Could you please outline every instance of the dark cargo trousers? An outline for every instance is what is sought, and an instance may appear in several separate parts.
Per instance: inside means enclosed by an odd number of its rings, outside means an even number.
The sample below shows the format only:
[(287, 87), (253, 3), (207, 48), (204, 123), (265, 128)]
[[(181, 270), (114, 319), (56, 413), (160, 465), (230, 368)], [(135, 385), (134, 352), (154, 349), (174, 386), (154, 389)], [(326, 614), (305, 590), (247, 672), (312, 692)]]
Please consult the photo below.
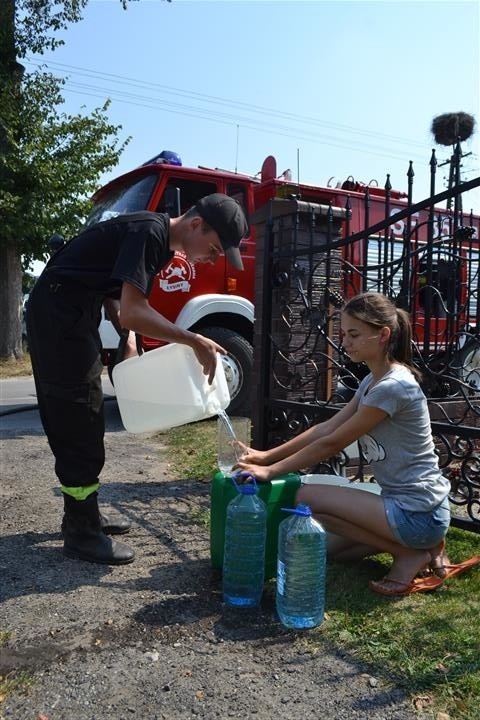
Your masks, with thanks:
[(101, 343), (98, 331), (98, 321), (103, 299), (79, 284), (56, 277), (52, 269), (47, 268), (38, 280), (29, 298), (26, 315), (27, 334), (41, 420), (55, 459), (55, 471), (62, 485), (69, 487), (86, 487), (95, 484), (104, 464), (104, 418), (103, 409)]

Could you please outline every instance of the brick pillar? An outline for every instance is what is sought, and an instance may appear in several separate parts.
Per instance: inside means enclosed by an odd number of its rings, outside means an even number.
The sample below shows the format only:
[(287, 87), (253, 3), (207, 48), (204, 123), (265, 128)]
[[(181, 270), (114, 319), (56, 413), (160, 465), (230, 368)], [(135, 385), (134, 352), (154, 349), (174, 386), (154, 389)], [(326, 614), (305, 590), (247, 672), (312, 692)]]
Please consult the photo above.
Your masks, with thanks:
[[(329, 300), (329, 291), (341, 292), (341, 249), (329, 249), (329, 243), (339, 239), (345, 210), (296, 200), (274, 199), (250, 218), (256, 229), (256, 261), (253, 393), (253, 442), (256, 447), (266, 446), (272, 414), (275, 415), (275, 400), (307, 402), (325, 401), (331, 396), (336, 379), (331, 360), (331, 348), (322, 334), (322, 330), (330, 337), (338, 337), (338, 321), (326, 319), (335, 311)], [(331, 223), (326, 217), (330, 211)]]

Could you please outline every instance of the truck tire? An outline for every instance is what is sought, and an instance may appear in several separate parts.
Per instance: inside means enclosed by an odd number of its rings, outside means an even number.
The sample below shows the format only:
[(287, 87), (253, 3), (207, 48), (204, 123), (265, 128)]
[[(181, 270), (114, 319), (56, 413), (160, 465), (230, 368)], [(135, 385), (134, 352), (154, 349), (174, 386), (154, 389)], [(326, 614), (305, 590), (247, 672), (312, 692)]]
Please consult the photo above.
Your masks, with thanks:
[(232, 416), (251, 416), (251, 402), (250, 395), (253, 361), (253, 349), (250, 343), (242, 336), (231, 329), (218, 327), (199, 328), (196, 332), (218, 343), (227, 350), (227, 356), (222, 357), (226, 376), (231, 398), (231, 402), (227, 409), (227, 413)]
[(459, 379), (471, 386), (473, 392), (478, 392), (480, 389), (480, 340), (477, 338), (471, 338), (458, 353), (455, 360), (455, 364), (458, 368)]

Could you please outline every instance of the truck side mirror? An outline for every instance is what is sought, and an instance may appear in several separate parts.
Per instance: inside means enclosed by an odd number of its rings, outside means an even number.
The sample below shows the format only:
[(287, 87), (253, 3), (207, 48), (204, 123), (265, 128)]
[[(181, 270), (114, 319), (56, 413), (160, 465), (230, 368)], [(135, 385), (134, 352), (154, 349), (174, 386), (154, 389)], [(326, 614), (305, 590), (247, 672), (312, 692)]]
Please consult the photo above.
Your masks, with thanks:
[(180, 210), (181, 206), (180, 199), (180, 188), (176, 187), (169, 187), (165, 190), (164, 197), (164, 204), (165, 212), (169, 214), (170, 217), (179, 217), (181, 213)]

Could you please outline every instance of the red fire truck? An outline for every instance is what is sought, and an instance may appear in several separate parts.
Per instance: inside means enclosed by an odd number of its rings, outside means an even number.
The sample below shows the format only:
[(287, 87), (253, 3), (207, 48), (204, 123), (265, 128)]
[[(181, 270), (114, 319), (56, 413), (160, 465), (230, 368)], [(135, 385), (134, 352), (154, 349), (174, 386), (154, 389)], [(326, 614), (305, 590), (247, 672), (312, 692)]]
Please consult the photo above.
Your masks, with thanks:
[[(272, 198), (285, 198), (301, 195), (301, 200), (344, 208), (348, 202), (350, 213), (348, 232), (352, 234), (365, 228), (365, 186), (348, 179), (339, 187), (324, 187), (293, 183), (289, 170), (277, 177), (276, 161), (271, 155), (265, 160), (258, 178), (219, 169), (184, 167), (177, 153), (164, 151), (141, 166), (115, 179), (97, 191), (93, 197), (93, 208), (87, 220), (88, 225), (121, 214), (145, 209), (175, 216), (184, 212), (199, 198), (214, 192), (225, 193), (237, 199), (249, 216)], [(215, 265), (193, 265), (179, 252), (158, 275), (149, 299), (151, 305), (176, 324), (214, 339), (227, 349), (228, 355), (223, 359), (231, 396), (230, 414), (239, 414), (248, 410), (253, 354), (255, 231), (253, 227), (241, 246), (245, 271), (234, 271), (222, 256)], [(444, 249), (439, 241), (435, 245), (431, 283), (446, 293), (453, 274), (456, 278), (455, 303), (466, 306), (465, 300), (471, 286), (478, 283), (478, 243), (473, 244), (471, 238), (464, 248), (461, 241), (454, 260)], [(400, 258), (405, 239), (406, 220), (401, 219), (390, 227), (388, 254), (382, 235), (369, 237), (367, 246), (361, 241), (353, 244), (345, 251), (346, 266), (376, 265)], [(429, 314), (436, 313), (434, 348), (451, 341), (453, 331), (460, 348), (475, 324), (477, 292), (468, 305), (469, 316), (460, 315), (455, 328), (447, 328), (441, 303), (430, 307)], [(426, 242), (428, 212), (420, 212), (410, 220), (411, 236), (419, 249), (411, 273), (418, 291), (427, 274), (422, 247)], [(368, 222), (372, 225), (385, 219), (386, 194), (384, 189), (369, 186), (370, 200)], [(106, 319), (101, 326), (105, 364), (112, 364), (119, 337)], [(417, 341), (423, 343), (422, 319), (425, 314), (421, 292), (412, 292), (412, 314)], [(435, 216), (435, 237), (451, 236), (451, 218), (446, 210)], [(406, 208), (406, 194), (392, 189), (389, 194), (390, 216)], [(473, 366), (477, 385), (480, 354), (477, 344), (468, 360)], [(160, 345), (159, 341), (144, 336), (141, 340), (145, 352)], [(345, 284), (345, 295), (357, 289), (351, 281)], [(399, 286), (392, 289), (397, 293), (401, 292), (401, 275), (395, 281)], [(463, 255), (468, 254), (468, 265), (459, 261)], [(460, 332), (468, 333), (462, 342)]]

